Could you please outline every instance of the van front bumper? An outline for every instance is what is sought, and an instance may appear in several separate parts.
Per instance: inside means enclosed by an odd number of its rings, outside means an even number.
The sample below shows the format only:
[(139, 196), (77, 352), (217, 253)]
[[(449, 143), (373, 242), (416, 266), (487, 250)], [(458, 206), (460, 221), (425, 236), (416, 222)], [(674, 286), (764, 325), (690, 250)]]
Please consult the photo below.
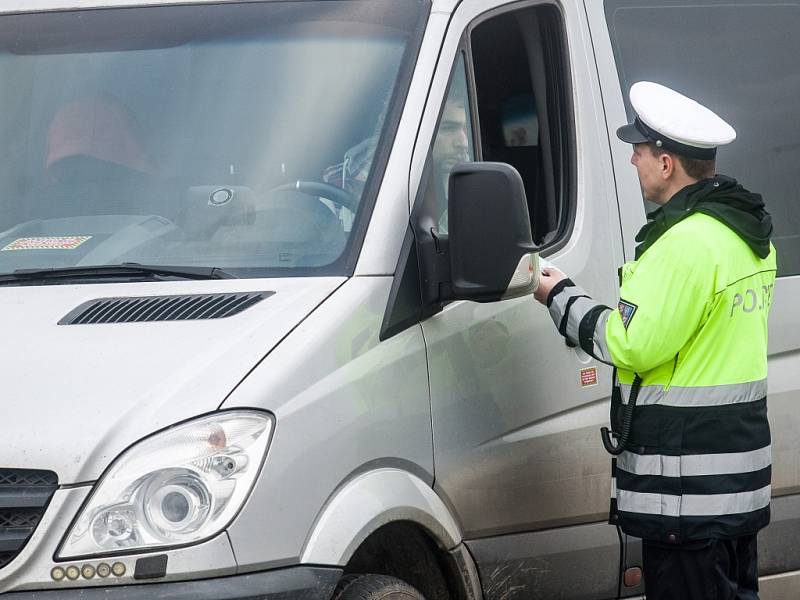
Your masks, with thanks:
[(329, 600), (342, 573), (341, 569), (313, 567), (294, 567), (285, 569), (203, 580), (85, 588), (57, 589), (0, 594), (0, 600), (106, 600), (112, 597), (116, 600), (152, 600), (156, 598), (168, 598), (172, 600)]

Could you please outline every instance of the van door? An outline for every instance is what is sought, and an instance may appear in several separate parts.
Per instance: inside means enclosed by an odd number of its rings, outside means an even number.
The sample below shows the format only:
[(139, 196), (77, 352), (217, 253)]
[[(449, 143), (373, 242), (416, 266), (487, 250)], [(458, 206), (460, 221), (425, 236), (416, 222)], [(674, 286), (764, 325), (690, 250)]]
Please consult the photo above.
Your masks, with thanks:
[[(453, 506), (476, 560), (489, 599), (520, 586), (544, 597), (610, 597), (616, 588), (617, 537), (613, 529), (605, 524), (610, 494), (610, 462), (600, 443), (598, 428), (607, 421), (612, 371), (577, 349), (568, 347), (556, 331), (546, 310), (530, 297), (489, 304), (455, 301), (423, 322), (429, 360), (437, 492)], [(525, 184), (534, 235), (543, 256), (572, 276), (602, 302), (616, 302), (616, 268), (622, 260), (619, 220), (598, 85), (580, 2), (508, 4), (498, 1), (464, 0), (455, 12), (442, 52), (412, 166), (412, 181), (420, 181), (412, 219), (426, 219), (436, 235), (447, 233), (447, 175), (454, 164), (467, 160), (502, 161), (516, 166)]]
[(612, 132), (632, 114), (626, 94), (635, 81), (647, 80), (665, 84), (711, 107), (735, 127), (738, 139), (718, 152), (717, 171), (737, 178), (746, 188), (762, 194), (773, 219), (775, 244), (778, 254), (778, 275), (769, 324), (769, 410), (772, 432), (772, 524), (760, 534), (761, 575), (800, 569), (800, 555), (793, 549), (800, 532), (800, 418), (797, 407), (800, 396), (800, 312), (796, 309), (800, 291), (800, 202), (796, 199), (800, 181), (800, 121), (797, 117), (800, 89), (795, 57), (800, 53), (800, 3), (736, 0), (700, 4), (635, 0), (606, 0), (602, 2), (586, 1), (606, 111), (624, 228), (625, 247), (631, 257), (643, 203), (633, 170), (627, 164), (631, 147), (617, 140)]

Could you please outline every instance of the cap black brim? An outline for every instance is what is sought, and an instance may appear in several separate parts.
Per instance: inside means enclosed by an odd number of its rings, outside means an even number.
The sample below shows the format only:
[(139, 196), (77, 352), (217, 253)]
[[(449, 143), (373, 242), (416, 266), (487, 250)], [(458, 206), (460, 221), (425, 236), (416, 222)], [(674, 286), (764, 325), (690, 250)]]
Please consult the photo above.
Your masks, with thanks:
[(624, 142), (634, 144), (644, 143), (649, 141), (649, 138), (644, 135), (634, 124), (627, 124), (617, 129), (616, 134), (618, 138)]

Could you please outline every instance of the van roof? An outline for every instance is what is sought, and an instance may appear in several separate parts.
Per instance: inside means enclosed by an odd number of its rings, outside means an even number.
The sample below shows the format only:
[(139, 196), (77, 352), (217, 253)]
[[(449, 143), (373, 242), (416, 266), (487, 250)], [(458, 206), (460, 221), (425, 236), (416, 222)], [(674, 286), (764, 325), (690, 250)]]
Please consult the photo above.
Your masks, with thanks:
[(152, 5), (163, 5), (231, 2), (235, 0), (4, 0), (0, 5), (0, 13), (20, 13), (56, 10), (92, 8), (101, 8)]
[[(0, 5), (0, 13), (23, 13), (55, 10), (95, 8), (171, 5), (209, 3), (237, 3), (243, 0), (1, 0)], [(442, 12), (450, 13), (460, 0), (433, 0), (433, 11)], [(258, 0), (262, 1), (281, 1), (279, 0)]]

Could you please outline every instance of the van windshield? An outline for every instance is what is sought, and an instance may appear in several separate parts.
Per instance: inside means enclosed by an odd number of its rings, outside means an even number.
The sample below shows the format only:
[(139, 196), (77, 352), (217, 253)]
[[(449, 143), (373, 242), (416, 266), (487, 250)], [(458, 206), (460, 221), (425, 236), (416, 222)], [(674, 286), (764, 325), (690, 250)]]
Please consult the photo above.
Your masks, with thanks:
[(359, 224), (366, 222), (383, 152), (393, 135), (395, 98), (402, 95), (405, 67), (414, 48), (422, 4), (415, 0), (238, 3), (87, 10), (0, 16), (0, 132), (0, 271), (112, 265), (126, 263), (215, 267), (242, 277), (344, 274), (357, 251)]

